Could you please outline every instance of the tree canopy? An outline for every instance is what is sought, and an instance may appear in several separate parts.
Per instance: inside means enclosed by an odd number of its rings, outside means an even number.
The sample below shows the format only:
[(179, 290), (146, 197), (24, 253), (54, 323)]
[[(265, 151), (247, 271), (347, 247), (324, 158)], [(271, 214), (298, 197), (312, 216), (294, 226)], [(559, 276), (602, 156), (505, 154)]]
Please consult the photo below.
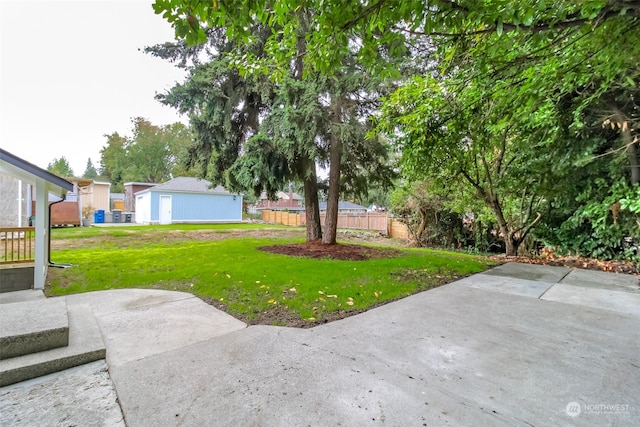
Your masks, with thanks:
[(87, 165), (85, 171), (82, 176), (84, 178), (91, 179), (95, 179), (98, 177), (98, 173), (90, 157), (87, 161)]
[[(332, 79), (345, 68), (345, 58), (353, 58), (372, 77), (395, 76), (399, 87), (396, 93), (387, 97), (379, 118), (377, 131), (394, 142), (403, 153), (403, 172), (407, 179), (441, 185), (467, 185), (468, 190), (490, 208), (511, 255), (536, 225), (539, 238), (573, 251), (607, 257), (637, 253), (640, 242), (640, 199), (637, 192), (640, 176), (638, 153), (640, 118), (640, 0), (569, 0), (560, 2), (497, 0), (382, 0), (375, 2), (294, 2), (278, 0), (193, 2), (185, 0), (156, 0), (153, 8), (173, 25), (178, 36), (193, 44), (204, 41), (212, 28), (225, 28), (225, 36), (246, 45), (255, 42), (252, 26), (263, 25), (273, 29), (263, 41), (264, 57), (237, 50), (230, 52), (229, 60), (244, 75), (269, 75), (274, 82), (282, 80), (296, 63), (306, 77), (318, 73)], [(397, 67), (399, 59), (408, 56), (416, 63), (410, 70)], [(572, 232), (580, 236), (578, 246), (570, 243)], [(304, 34), (304, 50), (300, 50), (300, 35)], [(572, 186), (573, 177), (582, 177), (582, 181)]]
[[(337, 216), (337, 203), (342, 188), (354, 195), (366, 194), (369, 181), (376, 180), (387, 186), (392, 173), (386, 163), (386, 145), (377, 137), (367, 137), (368, 119), (379, 103), (379, 96), (384, 87), (377, 78), (369, 76), (352, 60), (330, 78), (318, 73), (303, 74), (296, 66), (276, 82), (267, 76), (243, 74), (233, 61), (233, 55), (243, 52), (257, 58), (265, 58), (264, 43), (273, 31), (257, 24), (253, 29), (254, 43), (246, 45), (225, 38), (223, 28), (211, 29), (207, 43), (200, 48), (190, 49), (181, 44), (156, 46), (146, 49), (153, 54), (176, 62), (189, 69), (189, 78), (158, 98), (189, 116), (195, 138), (188, 150), (188, 163), (198, 167), (207, 179), (236, 191), (252, 191), (257, 196), (264, 190), (271, 197), (291, 181), (303, 182), (309, 241), (321, 238), (319, 221), (317, 165), (329, 168), (329, 210), (333, 207)], [(337, 217), (328, 214), (323, 239), (325, 243), (335, 243)]]
[(61, 177), (66, 178), (73, 177), (74, 173), (67, 160), (63, 155), (59, 158), (55, 158), (48, 164), (47, 169), (48, 171), (53, 173)]
[(166, 181), (176, 176), (186, 176), (194, 173), (181, 163), (180, 159), (184, 156), (191, 137), (188, 127), (181, 123), (159, 126), (154, 125), (144, 118), (139, 117), (132, 120), (133, 127), (131, 136), (121, 136), (116, 132), (106, 135), (107, 142), (101, 151), (101, 174), (111, 181), (114, 191), (123, 191), (123, 184), (128, 181), (159, 183)]

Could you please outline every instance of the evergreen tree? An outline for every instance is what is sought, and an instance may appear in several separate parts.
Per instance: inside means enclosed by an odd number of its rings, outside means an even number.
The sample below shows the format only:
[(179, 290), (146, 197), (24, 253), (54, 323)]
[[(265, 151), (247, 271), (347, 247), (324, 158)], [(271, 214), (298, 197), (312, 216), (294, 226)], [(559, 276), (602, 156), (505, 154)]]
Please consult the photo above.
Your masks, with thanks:
[(74, 175), (73, 171), (69, 164), (67, 160), (63, 155), (59, 158), (55, 158), (47, 165), (47, 170), (61, 177), (66, 178), (73, 177)]
[(98, 177), (98, 173), (92, 162), (91, 158), (88, 158), (87, 163), (87, 165), (85, 171), (82, 176), (84, 178), (91, 179), (95, 179)]

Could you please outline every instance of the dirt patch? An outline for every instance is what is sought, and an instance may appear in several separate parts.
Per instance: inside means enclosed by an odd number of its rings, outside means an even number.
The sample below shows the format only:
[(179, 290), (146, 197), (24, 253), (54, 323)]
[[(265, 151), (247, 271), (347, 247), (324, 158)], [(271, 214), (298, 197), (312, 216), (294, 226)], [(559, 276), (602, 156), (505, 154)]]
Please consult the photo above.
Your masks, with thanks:
[(318, 259), (327, 259), (340, 260), (359, 261), (371, 259), (388, 258), (396, 257), (401, 255), (401, 251), (394, 249), (373, 247), (349, 244), (334, 244), (330, 245), (324, 244), (320, 241), (313, 241), (297, 244), (287, 244), (257, 247), (257, 249), (267, 252), (277, 254)]
[[(276, 306), (251, 318), (233, 313), (233, 316), (249, 325), (260, 325), (281, 326), (299, 328), (309, 328), (339, 320), (365, 312), (369, 310), (398, 300), (405, 297), (400, 298), (383, 301), (373, 305), (367, 309), (360, 309), (342, 310), (323, 313), (322, 317), (312, 321), (300, 318), (298, 314), (282, 306)], [(210, 298), (203, 298), (203, 301), (222, 311), (227, 312), (227, 306), (218, 300)]]
[(145, 232), (136, 232), (128, 230), (117, 230), (122, 235), (110, 235), (65, 239), (51, 239), (51, 250), (75, 249), (113, 245), (120, 247), (142, 246), (151, 243), (163, 243), (188, 240), (199, 241), (222, 240), (236, 238), (254, 238), (258, 239), (265, 238), (281, 239), (288, 238), (304, 238), (304, 229), (299, 228), (285, 229), (272, 229), (268, 228), (255, 230), (239, 229), (217, 230), (213, 229), (195, 230), (176, 230)]

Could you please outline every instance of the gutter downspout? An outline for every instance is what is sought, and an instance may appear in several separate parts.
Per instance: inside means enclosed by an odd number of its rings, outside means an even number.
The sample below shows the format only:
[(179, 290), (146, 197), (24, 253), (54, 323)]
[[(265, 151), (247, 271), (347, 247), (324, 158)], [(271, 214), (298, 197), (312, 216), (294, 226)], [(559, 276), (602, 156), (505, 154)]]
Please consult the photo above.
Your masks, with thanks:
[(66, 201), (66, 194), (64, 194), (61, 200), (54, 202), (49, 204), (48, 208), (49, 228), (47, 235), (48, 239), (47, 257), (48, 265), (49, 267), (62, 268), (66, 268), (71, 267), (71, 264), (57, 264), (51, 261), (51, 221), (52, 205)]

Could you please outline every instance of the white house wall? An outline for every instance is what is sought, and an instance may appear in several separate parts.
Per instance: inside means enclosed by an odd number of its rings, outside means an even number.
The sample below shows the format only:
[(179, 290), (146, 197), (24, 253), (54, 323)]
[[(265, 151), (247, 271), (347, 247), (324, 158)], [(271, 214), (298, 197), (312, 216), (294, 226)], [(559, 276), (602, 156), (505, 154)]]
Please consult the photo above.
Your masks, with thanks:
[(28, 218), (30, 214), (29, 192), (27, 187), (31, 184), (18, 179), (8, 174), (0, 173), (0, 227), (24, 227), (28, 226)]
[(136, 196), (136, 207), (135, 222), (141, 224), (148, 223), (152, 223), (151, 216), (151, 193), (144, 193)]

